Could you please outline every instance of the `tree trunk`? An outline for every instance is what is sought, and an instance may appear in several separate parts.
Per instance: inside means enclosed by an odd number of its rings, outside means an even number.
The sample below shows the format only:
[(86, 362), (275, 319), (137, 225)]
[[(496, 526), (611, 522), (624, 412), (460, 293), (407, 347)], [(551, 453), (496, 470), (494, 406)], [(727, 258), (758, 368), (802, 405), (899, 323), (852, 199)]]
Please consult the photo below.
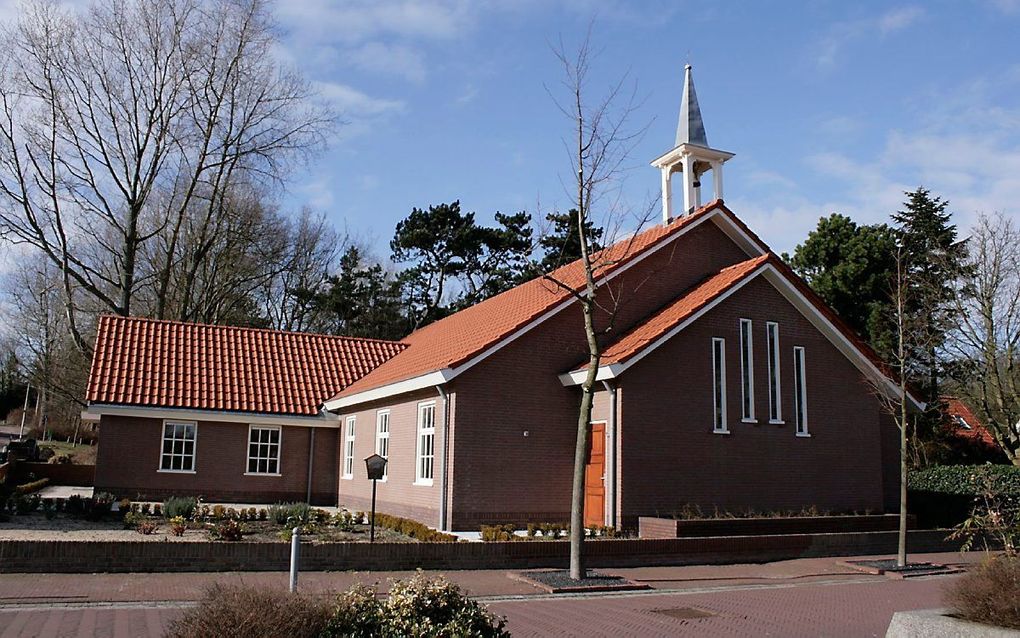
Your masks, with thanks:
[(897, 565), (901, 567), (907, 566), (907, 525), (908, 519), (907, 512), (908, 486), (907, 423), (907, 408), (906, 385), (901, 380), (900, 387), (901, 392), (900, 411), (901, 426), (900, 431), (900, 489), (899, 522), (897, 560)]
[(583, 305), (585, 328), (590, 354), (586, 377), (582, 387), (582, 394), (578, 417), (575, 449), (570, 528), (570, 578), (581, 579), (586, 575), (583, 558), (585, 475), (587, 460), (594, 389), (600, 358), (599, 346), (594, 327), (594, 297), (592, 293)]

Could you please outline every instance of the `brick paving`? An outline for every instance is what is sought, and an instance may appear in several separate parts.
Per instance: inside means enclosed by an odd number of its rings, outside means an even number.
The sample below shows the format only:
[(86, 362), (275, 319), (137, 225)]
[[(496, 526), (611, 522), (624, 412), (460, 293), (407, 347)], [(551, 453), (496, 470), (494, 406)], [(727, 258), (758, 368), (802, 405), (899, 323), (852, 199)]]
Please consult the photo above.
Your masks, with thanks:
[[(486, 602), (494, 612), (507, 616), (514, 636), (657, 636), (680, 635), (735, 636), (882, 636), (894, 611), (942, 606), (942, 588), (955, 577), (939, 577), (900, 581), (853, 572), (836, 564), (836, 559), (806, 559), (754, 565), (662, 567), (602, 570), (649, 584), (658, 590), (649, 593), (573, 596), (548, 596), (529, 585), (510, 579), (503, 570), (448, 572), (446, 576)], [(0, 638), (72, 636), (160, 636), (170, 621), (214, 581), (283, 587), (286, 583), (286, 573), (227, 573), (223, 574), (11, 574), (0, 577)], [(408, 577), (410, 572), (302, 573), (298, 584), (307, 591), (327, 592), (345, 588), (354, 582), (385, 583), (390, 578)], [(915, 559), (965, 564), (979, 560), (982, 555), (928, 554)], [(677, 618), (668, 614), (687, 616), (691, 608), (712, 614), (703, 618)]]

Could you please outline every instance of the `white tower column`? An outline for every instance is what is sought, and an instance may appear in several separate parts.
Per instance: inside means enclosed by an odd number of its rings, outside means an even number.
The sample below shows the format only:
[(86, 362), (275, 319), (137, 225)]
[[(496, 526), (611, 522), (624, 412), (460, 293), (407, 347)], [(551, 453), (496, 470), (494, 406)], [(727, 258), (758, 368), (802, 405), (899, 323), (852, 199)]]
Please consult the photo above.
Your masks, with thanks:
[(723, 192), (723, 182), (722, 161), (714, 161), (711, 163), (714, 183), (714, 195), (715, 199), (720, 200), (724, 199)]
[(684, 209), (683, 214), (687, 215), (694, 209), (696, 198), (694, 184), (693, 168), (694, 162), (691, 155), (685, 154), (681, 160), (684, 185)]
[(663, 223), (668, 224), (673, 217), (672, 205), (673, 207), (671, 181), (671, 171), (669, 167), (666, 167), (661, 170), (662, 186), (662, 209)]

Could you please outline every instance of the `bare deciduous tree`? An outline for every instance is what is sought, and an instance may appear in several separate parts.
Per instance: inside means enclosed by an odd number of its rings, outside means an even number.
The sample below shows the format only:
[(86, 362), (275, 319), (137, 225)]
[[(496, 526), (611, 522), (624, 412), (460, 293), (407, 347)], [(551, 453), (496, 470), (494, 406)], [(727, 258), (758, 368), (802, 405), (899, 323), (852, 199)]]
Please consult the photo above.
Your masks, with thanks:
[[(601, 279), (600, 273), (630, 254), (633, 237), (605, 250), (592, 250), (593, 238), (589, 232), (596, 208), (600, 208), (606, 220), (600, 226), (607, 229), (607, 234), (611, 239), (622, 220), (616, 189), (632, 149), (644, 131), (629, 129), (629, 120), (638, 106), (635, 91), (627, 91), (627, 77), (608, 87), (604, 94), (595, 99), (589, 97), (593, 56), (591, 27), (576, 52), (569, 54), (562, 44), (554, 51), (563, 71), (562, 89), (568, 98), (555, 101), (561, 112), (572, 124), (571, 136), (565, 139), (572, 170), (572, 207), (576, 212), (575, 227), (580, 248), (581, 279), (577, 281), (563, 280), (554, 272), (543, 275), (543, 280), (573, 296), (582, 312), (588, 356), (585, 379), (582, 384), (577, 423), (571, 501), (570, 539), (570, 578), (581, 579), (586, 573), (583, 560), (584, 518), (584, 480), (596, 378), (602, 354), (602, 338), (612, 329), (620, 299), (617, 291)], [(647, 220), (651, 210), (649, 205), (638, 225)]]
[(947, 348), (962, 397), (979, 415), (1006, 455), (1015, 466), (1020, 464), (1020, 351), (1020, 229), (1012, 219), (1000, 213), (993, 215), (981, 215), (968, 242), (970, 252), (965, 266), (956, 283), (953, 298), (956, 324), (950, 332)]
[(81, 14), (42, 0), (27, 4), (18, 23), (2, 35), (0, 65), (0, 231), (13, 242), (29, 244), (43, 254), (60, 271), (67, 324), (79, 348), (88, 349), (78, 319), (80, 298), (88, 311), (131, 314), (138, 291), (147, 286), (152, 292), (153, 315), (166, 316), (172, 277), (192, 254), (183, 254), (180, 244), (188, 226), (201, 226), (224, 213), (237, 183), (279, 180), (290, 164), (318, 146), (334, 121), (331, 111), (317, 104), (306, 80), (275, 62), (272, 25), (266, 0), (133, 0), (122, 2), (96, 2)]

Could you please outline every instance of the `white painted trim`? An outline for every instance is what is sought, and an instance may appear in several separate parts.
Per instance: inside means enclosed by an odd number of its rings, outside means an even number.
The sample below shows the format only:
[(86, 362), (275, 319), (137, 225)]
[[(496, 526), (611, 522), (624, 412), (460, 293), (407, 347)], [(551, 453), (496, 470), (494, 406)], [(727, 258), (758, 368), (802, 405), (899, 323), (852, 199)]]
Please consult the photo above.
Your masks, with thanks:
[[(600, 366), (597, 380), (617, 378), (625, 371), (698, 319), (706, 312), (723, 301), (759, 275), (763, 275), (792, 304), (845, 356), (864, 374), (883, 388), (888, 396), (899, 397), (899, 390), (896, 383), (888, 377), (800, 292), (792, 282), (772, 264), (765, 264), (676, 327), (672, 329), (625, 363)], [(586, 371), (582, 369), (558, 375), (564, 386), (578, 385), (584, 381)], [(907, 397), (917, 408), (923, 410), (926, 405), (908, 392)]]
[(92, 404), (83, 413), (83, 420), (97, 421), (103, 416), (116, 416), (194, 421), (239, 423), (292, 426), (319, 427), (337, 429), (340, 425), (339, 416), (334, 415), (309, 417), (253, 413), (140, 406), (103, 404)]
[[(391, 410), (387, 408), (378, 410), (376, 412), (375, 443), (375, 453), (385, 458), (387, 462), (384, 466), (384, 472), (380, 482), (387, 482), (388, 476), (389, 460), (390, 452), (389, 447), (391, 439), (391, 430), (392, 426), (391, 417)], [(380, 429), (380, 424), (384, 415), (386, 418), (386, 431), (383, 437)], [(387, 443), (387, 453), (383, 455), (380, 449), (380, 442), (385, 439)]]
[(280, 425), (257, 424), (249, 423), (248, 434), (246, 445), (246, 456), (245, 467), (248, 468), (252, 459), (250, 453), (252, 444), (251, 435), (253, 429), (275, 430), (279, 432), (277, 444), (277, 459), (276, 457), (277, 472), (273, 473), (267, 472), (253, 472), (249, 470), (244, 471), (244, 475), (249, 476), (281, 476), (280, 472), (282, 464), (282, 445), (283, 431)]
[[(198, 421), (179, 419), (163, 419), (161, 423), (160, 434), (160, 441), (157, 468), (157, 473), (169, 473), (192, 474), (197, 472)], [(183, 470), (163, 469), (162, 464), (164, 453), (164, 445), (166, 441), (165, 434), (167, 424), (182, 425), (190, 425), (194, 427), (194, 433), (191, 470)], [(171, 459), (173, 454), (171, 451)]]
[(343, 408), (372, 401), (379, 399), (433, 387), (447, 382), (455, 376), (453, 369), (448, 368), (382, 386), (344, 397), (324, 402), (324, 408), (329, 411), (334, 411)]
[[(741, 409), (741, 423), (756, 423), (754, 372), (753, 327), (753, 319), (741, 317), (739, 321), (739, 345), (740, 367)], [(749, 405), (749, 409), (746, 413), (745, 410)], [(747, 355), (745, 365), (745, 351)], [(747, 382), (745, 387), (745, 377)], [(745, 325), (747, 329), (745, 334)]]
[[(357, 420), (355, 415), (350, 415), (345, 418), (343, 431), (343, 448), (341, 472), (341, 478), (351, 481), (354, 477), (356, 434)], [(350, 463), (350, 470), (348, 473), (348, 460)]]
[[(434, 482), (436, 458), (436, 400), (418, 402), (416, 413), (416, 439), (414, 463), (415, 463), (414, 485), (423, 485), (432, 486)], [(421, 461), (425, 458), (421, 445), (423, 433), (427, 433), (431, 429), (432, 441), (432, 477), (423, 477), (421, 471)], [(423, 428), (423, 414), (427, 408), (432, 408), (432, 424), (430, 428)]]
[[(359, 393), (325, 402), (324, 408), (331, 411), (388, 397), (443, 384), (449, 381), (573, 304), (575, 300), (570, 297), (518, 329), (495, 344), (456, 368), (446, 368), (368, 390)], [(710, 220), (752, 258), (766, 253), (766, 248), (752, 239), (717, 205), (695, 221), (688, 223), (676, 233), (660, 239), (658, 243), (635, 255), (633, 259), (596, 282), (596, 286), (601, 286), (701, 225)], [(606, 376), (601, 370), (597, 380), (613, 378), (612, 374)], [(584, 373), (575, 384), (582, 383)]]
[[(795, 435), (800, 436), (810, 436), (809, 423), (807, 409), (808, 403), (807, 396), (806, 349), (802, 346), (794, 346), (793, 350), (794, 358), (794, 417)], [(802, 430), (797, 420), (803, 420), (803, 428)], [(799, 392), (801, 401), (796, 400)]]
[[(711, 381), (712, 387), (713, 411), (713, 424), (712, 432), (721, 434), (729, 433), (728, 424), (726, 362), (726, 338), (714, 337), (711, 340), (712, 377)], [(721, 350), (719, 358), (719, 370), (716, 366), (716, 345), (721, 343)], [(721, 410), (721, 428), (715, 423), (716, 415)], [(717, 377), (719, 377), (720, 385), (716, 385)]]
[[(768, 386), (769, 408), (769, 424), (784, 424), (782, 409), (782, 391), (779, 323), (775, 321), (766, 321), (766, 346), (768, 374), (766, 380)], [(773, 374), (774, 376), (774, 388), (773, 385)]]

